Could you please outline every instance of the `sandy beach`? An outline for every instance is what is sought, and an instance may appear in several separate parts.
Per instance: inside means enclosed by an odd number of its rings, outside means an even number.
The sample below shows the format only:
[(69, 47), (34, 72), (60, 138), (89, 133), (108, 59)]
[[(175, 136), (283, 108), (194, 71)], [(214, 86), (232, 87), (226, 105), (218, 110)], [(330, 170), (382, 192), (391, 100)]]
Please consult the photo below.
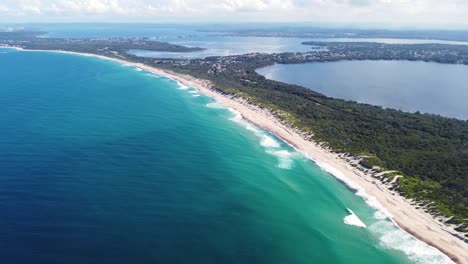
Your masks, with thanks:
[(376, 208), (383, 209), (387, 214), (397, 225), (420, 240), (435, 247), (458, 263), (468, 263), (468, 244), (450, 234), (452, 228), (444, 225), (422, 210), (418, 210), (407, 200), (399, 194), (389, 190), (382, 184), (367, 174), (357, 169), (336, 154), (331, 152), (315, 143), (305, 139), (297, 132), (281, 123), (273, 116), (267, 112), (238, 100), (234, 100), (212, 90), (209, 82), (196, 79), (192, 77), (169, 72), (143, 65), (135, 64), (135, 66), (151, 72), (177, 80), (183, 84), (197, 88), (201, 92), (215, 99), (224, 106), (238, 111), (243, 118), (256, 125), (275, 134), (282, 139), (293, 146), (300, 152), (325, 170), (345, 183)]
[(273, 133), (297, 149), (301, 153), (315, 162), (322, 168), (349, 186), (370, 205), (382, 211), (400, 227), (418, 239), (438, 249), (457, 263), (468, 263), (468, 244), (454, 236), (455, 232), (452, 227), (444, 224), (422, 210), (417, 208), (399, 194), (389, 190), (384, 184), (375, 179), (370, 175), (354, 167), (345, 159), (313, 142), (306, 139), (297, 131), (282, 123), (268, 111), (249, 104), (242, 100), (225, 96), (213, 90), (210, 81), (197, 79), (191, 76), (179, 74), (138, 63), (134, 63), (98, 55), (59, 51), (59, 52), (89, 56), (110, 60), (142, 69), (152, 73), (176, 80), (185, 85), (196, 88), (202, 93), (213, 98), (225, 107), (234, 109), (240, 113), (244, 119), (260, 127)]

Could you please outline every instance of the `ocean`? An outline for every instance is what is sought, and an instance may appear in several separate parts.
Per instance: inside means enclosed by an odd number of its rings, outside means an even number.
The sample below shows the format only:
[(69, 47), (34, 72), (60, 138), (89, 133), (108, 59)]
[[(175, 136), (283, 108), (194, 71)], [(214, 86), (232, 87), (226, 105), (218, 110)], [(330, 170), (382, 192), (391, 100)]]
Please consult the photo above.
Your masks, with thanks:
[(92, 57), (46, 52), (26, 52), (0, 48), (0, 227), (0, 263), (416, 263), (451, 263), (444, 255), (400, 230), (366, 197), (355, 193), (328, 173), (273, 135), (243, 120), (239, 115), (200, 93), (195, 89), (136, 68)]

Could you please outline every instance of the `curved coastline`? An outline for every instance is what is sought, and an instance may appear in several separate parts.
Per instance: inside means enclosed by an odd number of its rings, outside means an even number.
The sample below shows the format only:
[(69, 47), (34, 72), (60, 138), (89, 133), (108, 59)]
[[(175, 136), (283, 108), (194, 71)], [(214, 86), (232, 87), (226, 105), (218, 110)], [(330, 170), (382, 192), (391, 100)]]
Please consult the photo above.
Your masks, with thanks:
[[(265, 109), (261, 109), (239, 98), (228, 97), (212, 89), (212, 84), (206, 80), (197, 79), (191, 76), (171, 72), (146, 65), (109, 57), (92, 54), (61, 51), (48, 51), (44, 52), (55, 52), (92, 57), (108, 60), (131, 66), (168, 78), (175, 80), (187, 86), (191, 86), (220, 103), (225, 107), (233, 109), (241, 114), (242, 118), (273, 134), (293, 147), (316, 164), (352, 189), (372, 207), (383, 212), (394, 224), (407, 232), (417, 239), (424, 242), (428, 245), (433, 246), (446, 255), (453, 261), (459, 263), (468, 263), (468, 244), (453, 235), (453, 231), (450, 226), (444, 225), (425, 212), (414, 207), (409, 201), (398, 194), (389, 190), (379, 182), (374, 181), (371, 176), (353, 167), (344, 158), (317, 144), (304, 138), (300, 133), (282, 123)], [(16, 48), (23, 51), (40, 51), (38, 50), (27, 50)]]

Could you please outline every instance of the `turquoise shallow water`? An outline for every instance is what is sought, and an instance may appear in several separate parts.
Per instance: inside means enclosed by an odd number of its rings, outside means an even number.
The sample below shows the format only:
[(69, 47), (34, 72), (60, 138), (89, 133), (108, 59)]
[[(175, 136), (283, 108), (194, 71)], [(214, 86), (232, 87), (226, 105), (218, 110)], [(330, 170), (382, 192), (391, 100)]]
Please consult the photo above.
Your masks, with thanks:
[[(245, 122), (235, 113), (220, 106), (194, 89), (134, 68), (107, 61), (81, 56), (0, 49), (0, 169), (0, 262), (5, 263), (442, 263), (447, 259), (436, 251), (396, 228), (375, 209), (337, 180), (272, 135)], [(367, 227), (345, 224), (344, 219), (349, 215), (347, 208), (352, 209)]]

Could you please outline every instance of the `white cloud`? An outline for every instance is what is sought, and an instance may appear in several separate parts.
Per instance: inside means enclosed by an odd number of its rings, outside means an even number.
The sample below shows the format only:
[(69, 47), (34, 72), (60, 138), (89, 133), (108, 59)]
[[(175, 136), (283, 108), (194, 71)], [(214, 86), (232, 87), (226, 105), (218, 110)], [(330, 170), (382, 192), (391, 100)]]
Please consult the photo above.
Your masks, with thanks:
[(259, 11), (266, 10), (264, 9), (268, 8), (268, 3), (264, 0), (223, 0), (225, 1), (221, 1), (221, 6), (228, 11), (240, 12)]
[(0, 5), (0, 13), (5, 13), (9, 11), (9, 8), (8, 7), (4, 5)]
[(151, 0), (0, 0), (0, 21), (102, 21), (149, 21), (158, 22), (162, 20), (241, 21), (286, 21), (344, 23), (364, 23), (409, 24), (448, 24), (468, 26), (468, 0), (313, 0)]

